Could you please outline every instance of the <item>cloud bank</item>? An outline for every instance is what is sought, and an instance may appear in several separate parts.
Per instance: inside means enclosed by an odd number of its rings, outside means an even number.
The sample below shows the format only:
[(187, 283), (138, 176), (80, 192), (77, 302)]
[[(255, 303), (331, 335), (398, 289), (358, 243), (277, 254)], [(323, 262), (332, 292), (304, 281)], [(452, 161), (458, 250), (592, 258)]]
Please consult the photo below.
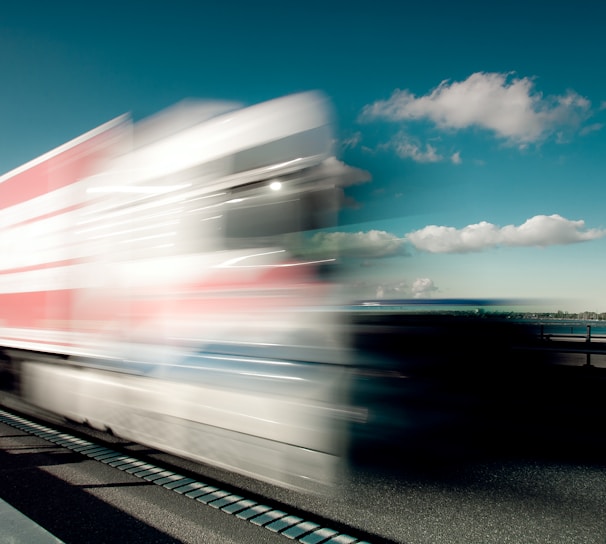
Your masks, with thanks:
[(448, 226), (430, 225), (400, 237), (386, 231), (376, 230), (353, 232), (319, 232), (311, 237), (310, 244), (314, 249), (344, 257), (364, 259), (363, 266), (370, 266), (373, 259), (395, 256), (408, 256), (407, 246), (411, 246), (420, 251), (432, 253), (465, 253), (480, 252), (499, 247), (544, 247), (558, 245), (566, 245), (590, 241), (606, 237), (606, 229), (585, 229), (585, 220), (569, 220), (557, 214), (551, 215), (536, 215), (518, 226), (512, 225), (500, 226), (484, 221), (466, 226), (460, 229)]
[(476, 224), (469, 225), (461, 229), (457, 229), (453, 227), (431, 225), (407, 234), (405, 239), (418, 250), (433, 253), (463, 253), (478, 252), (497, 247), (505, 246), (512, 247), (544, 247), (554, 245), (562, 245), (589, 241), (606, 236), (606, 229), (585, 229), (585, 222), (581, 220), (569, 220), (555, 214), (550, 216), (542, 215), (534, 216), (519, 226), (509, 225), (501, 227), (484, 221)]
[(428, 120), (441, 129), (457, 130), (476, 127), (491, 131), (499, 138), (521, 147), (540, 141), (557, 132), (577, 129), (583, 121), (589, 117), (591, 102), (571, 89), (564, 94), (544, 97), (542, 93), (536, 91), (533, 79), (528, 77), (518, 78), (509, 73), (494, 73), (478, 72), (459, 82), (443, 81), (427, 95), (416, 97), (411, 91), (396, 89), (389, 99), (377, 101), (363, 108), (360, 120), (369, 121), (380, 119), (397, 122)]

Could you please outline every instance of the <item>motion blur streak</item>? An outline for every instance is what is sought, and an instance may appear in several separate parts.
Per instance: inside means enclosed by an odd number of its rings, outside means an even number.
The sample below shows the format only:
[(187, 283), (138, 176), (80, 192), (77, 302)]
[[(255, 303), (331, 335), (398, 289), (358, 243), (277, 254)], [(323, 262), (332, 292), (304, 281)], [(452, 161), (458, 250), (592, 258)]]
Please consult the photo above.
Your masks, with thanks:
[(232, 103), (184, 102), (137, 124), (122, 116), (0, 177), (0, 247), (3, 257), (0, 272), (0, 335), (3, 387), (44, 409), (145, 444), (278, 483), (307, 489), (331, 482), (347, 444), (347, 429), (354, 412), (350, 403), (349, 341), (338, 312), (325, 311), (333, 300), (333, 288), (323, 272), (338, 256), (312, 250), (307, 233), (334, 224), (342, 198), (342, 186), (365, 178), (365, 173), (347, 166), (333, 157), (331, 108), (323, 95), (311, 91), (244, 108)]

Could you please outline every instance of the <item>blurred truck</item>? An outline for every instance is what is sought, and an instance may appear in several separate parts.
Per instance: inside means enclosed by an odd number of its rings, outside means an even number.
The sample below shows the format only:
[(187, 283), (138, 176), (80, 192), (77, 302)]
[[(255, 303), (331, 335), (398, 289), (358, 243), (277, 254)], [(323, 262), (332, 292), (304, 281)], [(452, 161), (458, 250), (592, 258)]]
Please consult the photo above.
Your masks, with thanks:
[(284, 485), (308, 489), (332, 481), (347, 446), (347, 428), (351, 415), (348, 360), (350, 352), (347, 330), (339, 321), (339, 313), (330, 311), (334, 289), (326, 273), (338, 256), (313, 248), (309, 240), (316, 229), (334, 225), (345, 185), (363, 179), (365, 173), (343, 164), (334, 156), (331, 108), (325, 97), (311, 91), (244, 108), (234, 103), (185, 101), (149, 119), (133, 123), (128, 116), (120, 117), (0, 177), (0, 338), (3, 389), (33, 406), (152, 447)]

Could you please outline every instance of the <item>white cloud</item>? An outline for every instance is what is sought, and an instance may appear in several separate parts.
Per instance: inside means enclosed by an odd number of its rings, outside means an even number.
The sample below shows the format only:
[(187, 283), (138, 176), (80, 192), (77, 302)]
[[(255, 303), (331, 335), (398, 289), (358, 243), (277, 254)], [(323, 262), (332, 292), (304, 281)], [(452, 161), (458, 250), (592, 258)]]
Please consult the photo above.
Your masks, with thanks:
[(549, 216), (541, 215), (534, 216), (519, 226), (509, 225), (502, 227), (486, 222), (469, 225), (461, 229), (457, 229), (453, 227), (431, 225), (410, 233), (406, 235), (406, 240), (419, 250), (434, 253), (462, 253), (477, 252), (500, 246), (520, 247), (529, 246), (537, 246), (541, 247), (577, 243), (596, 239), (606, 236), (606, 229), (586, 229), (584, 220), (572, 221), (555, 214)]
[(385, 257), (403, 254), (405, 242), (405, 240), (385, 231), (373, 230), (363, 232), (324, 232), (316, 233), (311, 239), (311, 244), (319, 249), (333, 253), (337, 253), (342, 256), (368, 259)]
[(375, 298), (381, 299), (384, 298), (399, 298), (406, 297), (410, 295), (411, 287), (405, 282), (401, 281), (397, 283), (384, 283), (379, 285), (375, 287)]
[(593, 123), (583, 128), (580, 132), (580, 134), (584, 136), (585, 135), (590, 134), (590, 133), (599, 131), (605, 126), (601, 123)]
[(394, 148), (399, 157), (404, 158), (410, 158), (417, 162), (426, 163), (431, 163), (443, 161), (443, 157), (437, 153), (436, 149), (431, 144), (427, 144), (423, 147), (418, 141), (404, 134), (401, 134), (384, 147)]
[[(401, 131), (388, 142), (380, 145), (379, 149), (393, 149), (400, 158), (409, 158), (420, 163), (436, 163), (445, 160), (444, 156), (438, 153), (436, 147), (429, 143), (423, 144), (416, 138)], [(460, 152), (455, 152), (448, 159), (454, 164), (461, 164)]]
[(413, 298), (430, 298), (432, 294), (438, 290), (434, 283), (432, 279), (426, 278), (418, 278), (413, 282), (412, 289), (412, 294)]
[(322, 167), (325, 171), (327, 177), (332, 177), (339, 178), (342, 186), (354, 185), (371, 181), (372, 177), (368, 171), (353, 167), (350, 166), (339, 160), (334, 157), (330, 157), (322, 163)]
[(521, 146), (541, 140), (563, 127), (576, 128), (589, 116), (590, 101), (569, 89), (564, 95), (545, 97), (534, 89), (534, 81), (530, 78), (517, 78), (507, 73), (493, 73), (477, 72), (460, 82), (442, 81), (439, 86), (426, 95), (418, 97), (407, 90), (396, 89), (390, 98), (365, 106), (361, 115), (362, 120), (384, 119), (394, 121), (430, 120), (442, 129), (462, 129), (470, 127), (480, 127), (494, 132), (497, 137)]
[(345, 149), (354, 148), (358, 146), (362, 139), (361, 132), (357, 131), (350, 136), (342, 140), (341, 143), (342, 148)]

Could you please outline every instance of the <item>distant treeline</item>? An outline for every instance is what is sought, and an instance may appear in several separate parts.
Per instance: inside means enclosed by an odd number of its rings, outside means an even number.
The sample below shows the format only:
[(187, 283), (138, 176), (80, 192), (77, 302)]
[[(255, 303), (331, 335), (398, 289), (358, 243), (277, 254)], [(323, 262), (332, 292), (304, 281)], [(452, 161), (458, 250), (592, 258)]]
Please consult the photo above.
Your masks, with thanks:
[(549, 312), (544, 313), (530, 312), (507, 312), (507, 314), (517, 318), (548, 319), (582, 320), (593, 320), (606, 321), (606, 312), (591, 312), (587, 311), (578, 313), (561, 311)]
[(587, 311), (578, 313), (561, 311), (553, 312), (524, 312), (500, 310), (494, 310), (482, 308), (470, 310), (436, 310), (424, 313), (434, 314), (459, 316), (480, 317), (491, 317), (512, 319), (519, 320), (547, 320), (551, 319), (555, 320), (586, 321), (606, 321), (606, 312), (591, 312)]

